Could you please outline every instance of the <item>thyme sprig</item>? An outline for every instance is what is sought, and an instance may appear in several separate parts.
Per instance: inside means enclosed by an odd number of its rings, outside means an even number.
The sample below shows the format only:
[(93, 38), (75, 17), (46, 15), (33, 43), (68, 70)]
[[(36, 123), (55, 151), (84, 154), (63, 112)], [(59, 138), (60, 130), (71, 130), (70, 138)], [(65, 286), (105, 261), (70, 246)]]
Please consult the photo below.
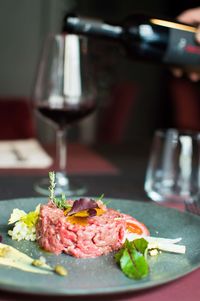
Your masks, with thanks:
[(54, 201), (55, 195), (55, 185), (56, 187), (55, 178), (55, 172), (49, 172), (49, 183), (50, 181), (49, 192), (50, 192), (49, 195), (50, 200)]
[(61, 197), (55, 197), (55, 188), (56, 184), (55, 180), (56, 180), (55, 172), (49, 172), (49, 180), (50, 184), (49, 189), (50, 194), (49, 195), (49, 199), (55, 204), (57, 208), (63, 209), (67, 209), (71, 207), (71, 205), (67, 204), (66, 200), (66, 196), (63, 194), (62, 193)]

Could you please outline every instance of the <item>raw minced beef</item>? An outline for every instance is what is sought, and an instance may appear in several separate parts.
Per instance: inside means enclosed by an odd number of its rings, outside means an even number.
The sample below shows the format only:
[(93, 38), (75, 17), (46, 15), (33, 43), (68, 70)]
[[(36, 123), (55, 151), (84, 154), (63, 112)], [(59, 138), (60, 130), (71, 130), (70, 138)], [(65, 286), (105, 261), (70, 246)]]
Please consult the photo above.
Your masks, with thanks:
[(64, 252), (70, 255), (81, 258), (93, 258), (98, 256), (107, 254), (112, 251), (120, 249), (125, 239), (127, 220), (131, 221), (131, 220), (135, 221), (135, 219), (128, 215), (119, 212), (113, 209), (107, 209), (104, 214), (87, 218), (87, 225), (73, 224), (67, 220), (63, 210), (59, 209), (51, 202), (41, 206), (40, 213), (36, 229), (36, 234), (37, 240), (40, 246), (47, 251), (57, 254)]

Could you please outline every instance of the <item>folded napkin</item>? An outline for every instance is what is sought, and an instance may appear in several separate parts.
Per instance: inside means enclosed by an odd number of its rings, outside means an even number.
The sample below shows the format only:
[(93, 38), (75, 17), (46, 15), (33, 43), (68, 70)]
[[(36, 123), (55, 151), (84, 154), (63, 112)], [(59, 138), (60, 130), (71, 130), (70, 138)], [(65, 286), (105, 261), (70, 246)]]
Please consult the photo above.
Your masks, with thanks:
[(46, 168), (52, 164), (52, 159), (44, 150), (36, 139), (27, 139), (25, 140), (12, 140), (0, 141), (0, 168)]

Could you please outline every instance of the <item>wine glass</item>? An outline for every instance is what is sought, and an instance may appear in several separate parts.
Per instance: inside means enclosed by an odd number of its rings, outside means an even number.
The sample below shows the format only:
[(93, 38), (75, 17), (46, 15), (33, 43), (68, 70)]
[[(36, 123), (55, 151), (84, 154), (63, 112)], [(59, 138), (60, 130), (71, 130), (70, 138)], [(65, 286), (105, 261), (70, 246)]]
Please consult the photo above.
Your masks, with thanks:
[[(56, 158), (58, 169), (56, 172), (56, 183), (55, 194), (59, 195), (64, 193), (66, 196), (79, 195), (83, 194), (86, 190), (84, 187), (72, 182), (67, 176), (66, 171), (66, 156), (67, 150), (66, 137), (67, 131), (71, 125), (93, 112), (96, 106), (95, 99), (95, 90), (90, 67), (88, 42), (87, 38), (71, 34), (68, 35), (62, 34), (56, 35), (49, 35), (45, 44), (38, 70), (33, 96), (34, 107), (41, 116), (52, 122), (56, 127)], [(35, 185), (36, 191), (44, 195), (48, 195), (48, 177)]]
[(192, 131), (180, 131), (176, 129), (169, 129), (164, 131), (160, 130), (156, 131), (154, 137), (145, 179), (145, 190), (148, 196), (154, 201), (162, 203), (163, 202), (172, 202), (178, 203), (195, 199), (200, 197), (200, 133)]

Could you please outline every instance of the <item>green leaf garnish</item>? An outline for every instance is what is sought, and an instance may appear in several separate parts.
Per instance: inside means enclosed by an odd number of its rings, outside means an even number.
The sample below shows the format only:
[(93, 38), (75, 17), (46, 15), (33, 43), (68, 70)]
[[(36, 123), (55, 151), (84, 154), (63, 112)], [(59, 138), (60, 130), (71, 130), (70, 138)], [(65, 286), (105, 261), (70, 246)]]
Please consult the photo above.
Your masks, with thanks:
[(96, 199), (99, 200), (103, 202), (103, 203), (106, 207), (110, 202), (110, 200), (109, 200), (105, 202), (102, 201), (103, 200), (104, 196), (104, 194), (101, 195), (101, 196)]
[(64, 194), (62, 194), (61, 198), (55, 198), (54, 196), (54, 200), (53, 200), (56, 206), (61, 209), (67, 209), (72, 207), (72, 205), (70, 205), (66, 202), (66, 198)]
[(104, 199), (104, 194), (103, 194), (97, 199), (102, 201), (103, 197)]
[(149, 267), (146, 259), (146, 255), (148, 244), (148, 242), (143, 238), (142, 238), (131, 241), (126, 240), (121, 250), (115, 254), (115, 259), (116, 261), (119, 265), (123, 273), (128, 277), (132, 279), (140, 279), (146, 277), (149, 273)]
[(134, 246), (136, 250), (144, 255), (146, 259), (147, 250), (148, 246), (148, 242), (145, 239), (141, 238), (143, 239), (138, 239), (134, 240), (131, 242)]

